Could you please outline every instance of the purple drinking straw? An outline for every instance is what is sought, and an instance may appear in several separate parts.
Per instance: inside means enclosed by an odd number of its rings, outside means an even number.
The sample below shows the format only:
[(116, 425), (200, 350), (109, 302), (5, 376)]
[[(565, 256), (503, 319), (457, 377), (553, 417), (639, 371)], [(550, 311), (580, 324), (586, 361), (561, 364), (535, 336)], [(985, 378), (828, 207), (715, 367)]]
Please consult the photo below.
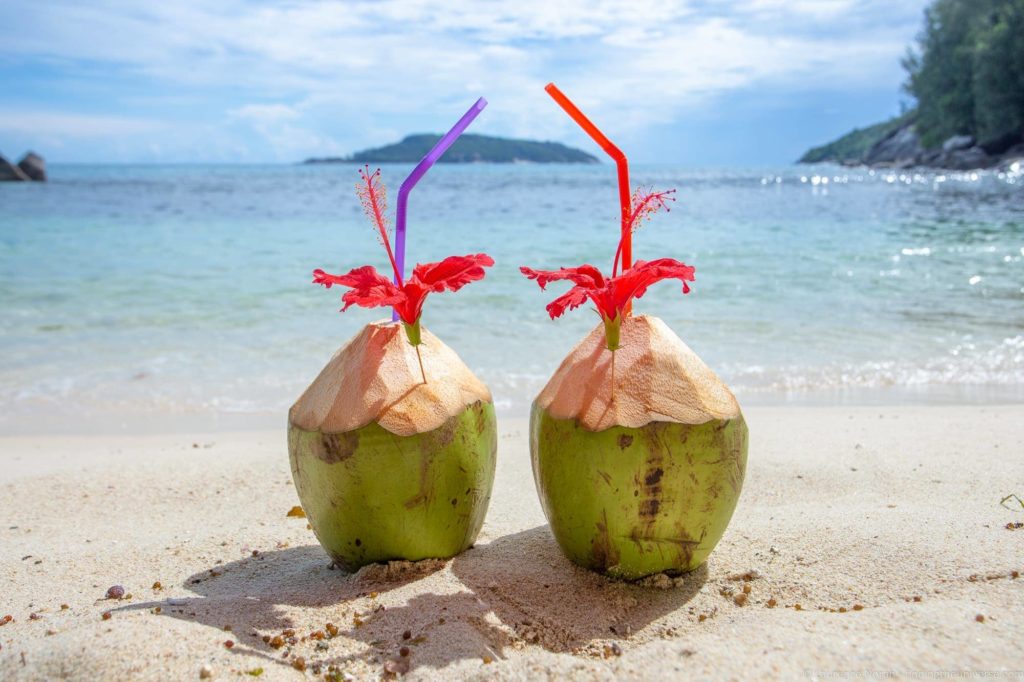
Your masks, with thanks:
[[(481, 96), (459, 120), (435, 145), (422, 159), (403, 182), (398, 193), (396, 216), (395, 245), (395, 255), (398, 272), (404, 276), (404, 265), (406, 234), (406, 221), (408, 194), (424, 175), (465, 130), (477, 116), (487, 106), (487, 101)], [(393, 312), (392, 320), (396, 322), (399, 318), (397, 312)], [(395, 285), (400, 284), (396, 279)]]

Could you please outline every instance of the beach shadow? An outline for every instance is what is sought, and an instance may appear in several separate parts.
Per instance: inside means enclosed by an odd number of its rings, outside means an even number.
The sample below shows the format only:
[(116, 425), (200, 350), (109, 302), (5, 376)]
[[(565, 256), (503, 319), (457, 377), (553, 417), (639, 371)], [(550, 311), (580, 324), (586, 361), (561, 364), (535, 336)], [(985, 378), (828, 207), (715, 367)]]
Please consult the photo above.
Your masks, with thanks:
[[(401, 673), (421, 667), (440, 669), (460, 660), (502, 660), (509, 649), (535, 645), (553, 652), (576, 652), (624, 639), (663, 616), (684, 607), (702, 587), (708, 574), (703, 566), (687, 576), (679, 587), (659, 589), (612, 580), (574, 565), (563, 557), (547, 525), (505, 536), (472, 548), (452, 560), (370, 566), (354, 574), (331, 568), (326, 552), (315, 545), (266, 552), (191, 575), (183, 585), (197, 597), (136, 603), (116, 610), (159, 610), (160, 615), (205, 624), (234, 642), (231, 651), (289, 667), (299, 655), (315, 670), (325, 671), (331, 664), (341, 670), (356, 660), (380, 671), (385, 663)], [(388, 593), (447, 568), (466, 589), (444, 594), (422, 592), (399, 604), (387, 598)], [(329, 635), (322, 640), (309, 637), (329, 621), (339, 628), (335, 635), (366, 644), (356, 653), (341, 655), (332, 651)], [(287, 607), (318, 608), (323, 623), (301, 629), (289, 616)], [(400, 656), (402, 646), (409, 649), (408, 656)], [(281, 634), (285, 643), (272, 641)]]
[[(349, 633), (347, 625), (352, 623), (356, 602), (362, 603), (372, 594), (379, 595), (425, 577), (444, 568), (444, 561), (420, 562), (389, 570), (388, 566), (378, 565), (358, 573), (349, 573), (334, 567), (326, 552), (317, 544), (263, 552), (224, 564), (217, 564), (186, 579), (183, 586), (198, 596), (138, 602), (111, 610), (111, 612), (149, 610), (163, 616), (203, 624), (223, 632), (224, 640), (233, 640), (232, 653), (253, 655), (291, 667), (292, 659), (282, 655), (291, 647), (286, 638), (283, 647), (263, 640), (264, 635), (276, 636), (297, 627), (284, 607), (323, 608), (324, 617), (318, 628), (322, 631), (327, 622), (336, 623), (340, 632)], [(293, 652), (296, 656), (306, 654), (311, 644)], [(310, 634), (304, 631), (295, 633), (300, 637)]]
[(562, 554), (548, 526), (544, 525), (497, 539), (485, 545), (478, 545), (453, 560), (451, 570), (468, 589), (493, 610), (498, 619), (529, 644), (537, 644), (552, 652), (574, 652), (596, 643), (624, 639), (662, 617), (683, 608), (700, 590), (708, 578), (705, 564), (682, 578), (679, 585), (664, 589), (612, 579), (575, 565)]
[[(610, 579), (574, 565), (563, 557), (547, 525), (505, 536), (470, 549), (449, 561), (447, 567), (466, 590), (449, 594), (420, 593), (401, 605), (380, 611), (360, 627), (348, 626), (339, 633), (344, 637), (369, 644), (377, 653), (331, 659), (338, 666), (358, 658), (372, 664), (390, 661), (404, 671), (423, 667), (441, 669), (459, 660), (483, 663), (505, 658), (510, 650), (535, 645), (555, 653), (602, 653), (606, 643), (627, 640), (632, 633), (685, 606), (707, 581), (707, 569), (702, 566), (684, 578), (680, 587), (660, 589)], [(402, 646), (410, 648), (408, 657), (398, 655)]]

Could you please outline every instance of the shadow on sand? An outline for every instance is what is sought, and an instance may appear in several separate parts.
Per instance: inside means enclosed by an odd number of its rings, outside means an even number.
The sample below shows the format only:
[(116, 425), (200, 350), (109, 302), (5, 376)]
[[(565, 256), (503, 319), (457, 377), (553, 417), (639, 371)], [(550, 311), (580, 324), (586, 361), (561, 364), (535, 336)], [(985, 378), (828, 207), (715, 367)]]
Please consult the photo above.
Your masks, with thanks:
[[(660, 589), (614, 581), (571, 564), (560, 552), (547, 526), (540, 526), (476, 546), (448, 562), (436, 561), (370, 566), (352, 575), (330, 567), (330, 559), (319, 546), (312, 545), (267, 552), (214, 567), (190, 577), (183, 585), (197, 597), (154, 601), (122, 607), (127, 610), (160, 608), (160, 614), (221, 629), (232, 626), (225, 638), (237, 642), (231, 652), (263, 657), (267, 661), (289, 666), (299, 655), (315, 670), (334, 665), (344, 671), (346, 664), (360, 660), (373, 667), (396, 660), (400, 671), (422, 667), (441, 668), (462, 659), (504, 658), (507, 649), (535, 645), (556, 653), (577, 651), (620, 640), (665, 615), (684, 607), (702, 587), (708, 574), (704, 565), (688, 575), (679, 587)], [(448, 568), (464, 589), (449, 594), (421, 593), (396, 605), (388, 593), (414, 582), (434, 580), (433, 575)], [(360, 653), (345, 655), (332, 654), (329, 640), (303, 640), (311, 631), (322, 630), (328, 620), (338, 626), (338, 635), (367, 644)], [(290, 607), (319, 610), (316, 627), (300, 630), (289, 615)], [(296, 642), (276, 648), (262, 638), (295, 628)], [(402, 660), (397, 652), (402, 645), (409, 646), (413, 654)], [(442, 588), (442, 581), (419, 589)], [(412, 634), (408, 642), (401, 637), (406, 629)]]

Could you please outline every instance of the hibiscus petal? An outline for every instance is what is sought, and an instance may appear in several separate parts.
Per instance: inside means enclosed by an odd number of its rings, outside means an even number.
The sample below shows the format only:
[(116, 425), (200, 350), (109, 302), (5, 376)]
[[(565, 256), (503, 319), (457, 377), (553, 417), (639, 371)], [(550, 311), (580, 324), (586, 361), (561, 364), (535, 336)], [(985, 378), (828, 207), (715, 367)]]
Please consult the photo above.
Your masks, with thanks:
[(327, 273), (321, 269), (315, 269), (313, 272), (313, 283), (322, 285), (329, 289), (334, 284), (343, 284), (340, 276), (334, 275)]
[(529, 279), (536, 281), (542, 290), (546, 288), (547, 284), (553, 281), (569, 280), (578, 286), (590, 289), (604, 287), (604, 279), (597, 267), (587, 264), (574, 268), (564, 268), (551, 271), (537, 270), (524, 266), (520, 267), (521, 273)]
[(451, 256), (439, 262), (424, 264), (417, 264), (413, 272), (413, 279), (418, 280), (431, 292), (456, 291), (469, 283), (483, 279), (485, 275), (484, 267), (492, 266), (494, 262), (492, 258), (486, 254), (474, 254), (463, 256)]
[(408, 324), (413, 325), (419, 318), (427, 295), (431, 290), (424, 285), (414, 276), (402, 286), (403, 299), (395, 308), (402, 320)]
[(695, 267), (670, 258), (662, 258), (647, 262), (641, 261), (646, 269), (654, 271), (655, 281), (660, 281), (666, 279), (679, 279), (683, 284), (683, 293), (689, 293), (690, 288), (687, 283), (695, 281)]
[(332, 275), (319, 269), (314, 271), (314, 283), (321, 284), (328, 288), (334, 284), (350, 287), (350, 291), (345, 292), (342, 299), (345, 304), (343, 311), (354, 305), (369, 308), (383, 306), (393, 306), (405, 301), (405, 294), (388, 279), (375, 270), (372, 266), (364, 266), (354, 269), (344, 275)]
[(686, 282), (695, 281), (695, 268), (670, 258), (663, 258), (648, 262), (636, 261), (630, 269), (621, 275), (610, 280), (614, 307), (621, 311), (632, 299), (642, 297), (646, 292), (647, 288), (657, 282), (667, 279), (680, 279), (683, 283), (683, 293), (689, 293), (690, 288)]
[(575, 286), (564, 294), (558, 297), (547, 305), (546, 309), (551, 319), (555, 319), (563, 314), (568, 310), (572, 310), (584, 304), (587, 300), (590, 290), (580, 286)]

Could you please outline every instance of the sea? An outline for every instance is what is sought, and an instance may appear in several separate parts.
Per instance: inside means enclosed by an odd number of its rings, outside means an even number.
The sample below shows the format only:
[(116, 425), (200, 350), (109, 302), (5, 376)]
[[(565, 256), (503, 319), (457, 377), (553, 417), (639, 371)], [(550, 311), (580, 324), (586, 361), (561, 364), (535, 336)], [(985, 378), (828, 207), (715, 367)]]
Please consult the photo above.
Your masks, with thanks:
[[(351, 165), (51, 165), (49, 183), (0, 183), (0, 434), (284, 425), (287, 409), (335, 352), (364, 325), (387, 315), (386, 310), (340, 309), (340, 291), (311, 284), (314, 267), (338, 273), (368, 263), (387, 273), (388, 259), (354, 193), (358, 169)], [(731, 386), (743, 405), (999, 403), (1024, 401), (1024, 171), (930, 172), (799, 166), (703, 169), (637, 165), (630, 170), (635, 184), (678, 191), (670, 212), (654, 216), (634, 237), (634, 258), (672, 257), (697, 267), (691, 294), (683, 295), (675, 280), (653, 286), (634, 309), (663, 319)], [(449, 255), (487, 252), (497, 261), (484, 280), (453, 293), (430, 295), (422, 322), (452, 347), (491, 389), (500, 415), (520, 417), (564, 356), (599, 320), (587, 307), (550, 321), (543, 306), (566, 287), (555, 283), (545, 292), (519, 274), (519, 265), (550, 268), (590, 263), (609, 270), (618, 237), (618, 203), (612, 165), (436, 165), (409, 196), (408, 262), (434, 262)], [(386, 164), (381, 170), (392, 199), (411, 166)]]

